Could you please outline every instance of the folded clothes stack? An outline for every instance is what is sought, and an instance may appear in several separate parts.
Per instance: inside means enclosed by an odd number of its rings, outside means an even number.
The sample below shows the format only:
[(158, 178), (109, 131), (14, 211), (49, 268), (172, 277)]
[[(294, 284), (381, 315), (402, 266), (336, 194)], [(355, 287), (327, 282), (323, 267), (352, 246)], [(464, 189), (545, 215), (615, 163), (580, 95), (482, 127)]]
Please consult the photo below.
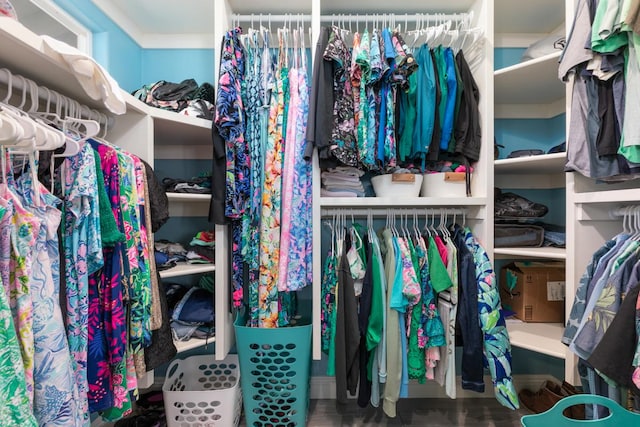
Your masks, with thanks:
[(343, 166), (332, 169), (328, 169), (322, 172), (321, 177), (322, 185), (321, 196), (326, 197), (365, 197), (365, 190), (360, 179), (365, 172), (353, 167), (341, 167)]
[(182, 244), (165, 240), (164, 239), (155, 241), (155, 254), (156, 266), (159, 271), (161, 271), (175, 266), (177, 262), (186, 261), (187, 251)]
[(162, 181), (166, 192), (201, 194), (211, 194), (211, 179), (210, 172), (201, 176), (189, 179), (171, 178), (164, 178)]
[(173, 242), (166, 240), (159, 240), (155, 242), (155, 254), (157, 269), (161, 271), (175, 266), (177, 262), (186, 262), (190, 264), (206, 264), (215, 262), (215, 232), (206, 230), (196, 233), (186, 248), (181, 243)]
[(171, 327), (174, 339), (182, 341), (194, 338), (206, 339), (214, 335), (215, 331), (214, 298), (213, 290), (214, 286), (214, 279), (212, 275), (203, 275), (195, 286), (189, 286), (177, 283), (163, 281), (164, 288), (167, 298)]
[(215, 263), (215, 233), (212, 231), (199, 231), (192, 239), (188, 248), (187, 259), (188, 263)]

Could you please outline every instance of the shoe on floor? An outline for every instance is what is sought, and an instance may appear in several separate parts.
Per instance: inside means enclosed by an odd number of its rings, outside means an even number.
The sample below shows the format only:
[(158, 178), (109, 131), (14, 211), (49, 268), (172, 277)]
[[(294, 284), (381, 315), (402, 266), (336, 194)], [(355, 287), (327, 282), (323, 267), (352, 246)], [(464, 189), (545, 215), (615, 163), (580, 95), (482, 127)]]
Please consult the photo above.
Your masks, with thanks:
[[(572, 395), (580, 393), (574, 387), (565, 381), (561, 385), (552, 381), (545, 381), (540, 389), (536, 392), (524, 388), (518, 395), (522, 404), (534, 413), (541, 413), (547, 411), (563, 398)], [(584, 405), (575, 405), (566, 409), (563, 413), (568, 418), (579, 420), (585, 420), (585, 410)]]

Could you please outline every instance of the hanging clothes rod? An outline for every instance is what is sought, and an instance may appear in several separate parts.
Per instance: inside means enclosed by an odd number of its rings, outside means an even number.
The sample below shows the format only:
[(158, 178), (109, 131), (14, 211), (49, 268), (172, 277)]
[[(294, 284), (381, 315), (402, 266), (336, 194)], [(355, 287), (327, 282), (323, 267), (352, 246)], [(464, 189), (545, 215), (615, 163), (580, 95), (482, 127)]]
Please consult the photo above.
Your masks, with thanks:
[(630, 205), (628, 206), (622, 207), (612, 210), (609, 211), (609, 215), (613, 218), (618, 217), (623, 217), (634, 213), (640, 211), (640, 205)]
[(462, 208), (323, 208), (321, 211), (321, 216), (329, 216), (346, 214), (347, 215), (357, 217), (366, 217), (370, 215), (375, 216), (385, 216), (390, 214), (401, 215), (417, 215), (421, 216), (426, 214), (429, 215), (454, 215), (467, 216), (467, 210)]
[(20, 75), (11, 73), (11, 71), (3, 67), (0, 71), (0, 82), (7, 87), (11, 84), (13, 93), (12, 97), (22, 97), (22, 93), (26, 91), (26, 97), (30, 100), (32, 88), (36, 88), (37, 96), (42, 102), (47, 103), (55, 109), (56, 105), (59, 100), (68, 103), (73, 102), (80, 107), (78, 112), (82, 118), (96, 121), (101, 124), (110, 125), (110, 117), (86, 106), (68, 97), (46, 87), (38, 85), (37, 83)]
[[(320, 15), (320, 22), (350, 22), (354, 23), (373, 22), (391, 18), (397, 23), (404, 22), (416, 22), (425, 20), (458, 21), (463, 21), (469, 18), (469, 13), (449, 14), (426, 13), (404, 14), (382, 13), (378, 14), (368, 14), (364, 15), (354, 14), (340, 14)], [(306, 14), (233, 14), (231, 19), (235, 22), (253, 22), (263, 20), (275, 22), (300, 21), (310, 22), (313, 16)]]

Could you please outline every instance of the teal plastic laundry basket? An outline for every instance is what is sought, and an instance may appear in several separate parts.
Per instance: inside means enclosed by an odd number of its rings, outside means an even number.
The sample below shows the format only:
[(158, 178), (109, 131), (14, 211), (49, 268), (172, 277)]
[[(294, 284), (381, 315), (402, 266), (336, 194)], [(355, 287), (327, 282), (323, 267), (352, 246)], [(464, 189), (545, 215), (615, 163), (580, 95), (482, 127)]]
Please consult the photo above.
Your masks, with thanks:
[[(636, 414), (626, 410), (614, 401), (610, 399), (600, 396), (588, 394), (576, 394), (562, 399), (547, 411), (539, 414), (523, 416), (521, 420), (522, 426), (527, 427), (580, 427), (584, 426), (597, 427), (623, 427), (640, 426), (640, 414)], [(597, 404), (608, 408), (610, 413), (607, 417), (597, 420), (576, 420), (568, 418), (563, 415), (563, 411), (567, 408), (579, 404)]]
[(309, 400), (309, 382), (311, 362), (311, 346), (312, 326), (308, 325), (277, 328), (257, 328), (247, 327), (244, 316), (238, 316), (235, 323), (236, 342), (241, 374), (241, 385), (246, 425), (250, 427), (305, 427)]

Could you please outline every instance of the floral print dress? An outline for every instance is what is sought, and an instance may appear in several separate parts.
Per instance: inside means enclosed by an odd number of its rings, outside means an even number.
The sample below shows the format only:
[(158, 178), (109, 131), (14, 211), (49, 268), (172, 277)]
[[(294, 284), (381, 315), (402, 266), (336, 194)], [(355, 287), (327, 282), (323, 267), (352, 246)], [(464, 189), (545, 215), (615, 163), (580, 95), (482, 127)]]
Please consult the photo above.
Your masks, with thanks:
[(266, 144), (265, 175), (263, 186), (260, 238), (261, 251), (260, 256), (259, 309), (258, 315), (260, 327), (278, 327), (279, 313), (278, 286), (280, 235), (280, 223), (283, 157), (284, 147), (284, 135), (286, 131), (286, 122), (285, 101), (288, 97), (288, 69), (281, 49), (281, 56), (276, 80), (275, 93), (271, 99), (268, 128), (269, 132)]
[[(23, 364), (20, 351), (20, 345), (18, 341), (8, 298), (6, 292), (0, 292), (0, 419), (5, 426), (37, 426), (38, 424), (33, 414), (27, 392)], [(10, 221), (11, 209), (6, 200), (0, 200), (0, 223), (3, 227)]]
[(309, 160), (305, 160), (304, 155), (306, 143), (305, 139), (309, 106), (309, 90), (307, 78), (305, 47), (301, 46), (299, 68), (293, 68), (290, 73), (291, 92), (289, 114), (289, 119), (287, 125), (287, 143), (285, 148), (283, 176), (281, 230), (278, 291), (297, 291), (312, 283), (312, 261), (311, 256), (312, 226), (312, 165)]
[(33, 248), (33, 259), (30, 284), (33, 304), (33, 328), (35, 349), (34, 362), (34, 371), (35, 393), (33, 410), (39, 425), (69, 427), (85, 425), (83, 415), (78, 408), (78, 389), (75, 379), (59, 298), (60, 275), (58, 238), (57, 230), (61, 220), (61, 211), (56, 207), (61, 201), (50, 193), (42, 185), (35, 185), (31, 173), (25, 173), (16, 181), (16, 188), (30, 214), (37, 220), (37, 239)]
[(0, 233), (0, 273), (9, 301), (20, 346), (28, 397), (31, 404), (33, 404), (34, 394), (34, 356), (33, 313), (33, 302), (31, 294), (31, 281), (30, 276), (32, 264), (32, 248), (35, 242), (36, 230), (39, 225), (38, 221), (23, 207), (19, 197), (9, 188), (13, 185), (10, 172), (8, 175), (10, 184), (1, 184), (0, 191), (3, 198), (10, 208), (8, 212), (7, 220), (3, 221)]
[(87, 376), (88, 330), (88, 300), (89, 276), (101, 268), (103, 264), (99, 218), (98, 193), (96, 183), (95, 162), (90, 144), (85, 144), (80, 152), (74, 156), (66, 158), (62, 167), (62, 173), (64, 188), (64, 201), (63, 206), (65, 226), (64, 227), (63, 242), (65, 261), (65, 280), (67, 296), (67, 337), (73, 360), (75, 375), (79, 393), (78, 403), (85, 422), (89, 423), (89, 409), (87, 395), (89, 389)]

